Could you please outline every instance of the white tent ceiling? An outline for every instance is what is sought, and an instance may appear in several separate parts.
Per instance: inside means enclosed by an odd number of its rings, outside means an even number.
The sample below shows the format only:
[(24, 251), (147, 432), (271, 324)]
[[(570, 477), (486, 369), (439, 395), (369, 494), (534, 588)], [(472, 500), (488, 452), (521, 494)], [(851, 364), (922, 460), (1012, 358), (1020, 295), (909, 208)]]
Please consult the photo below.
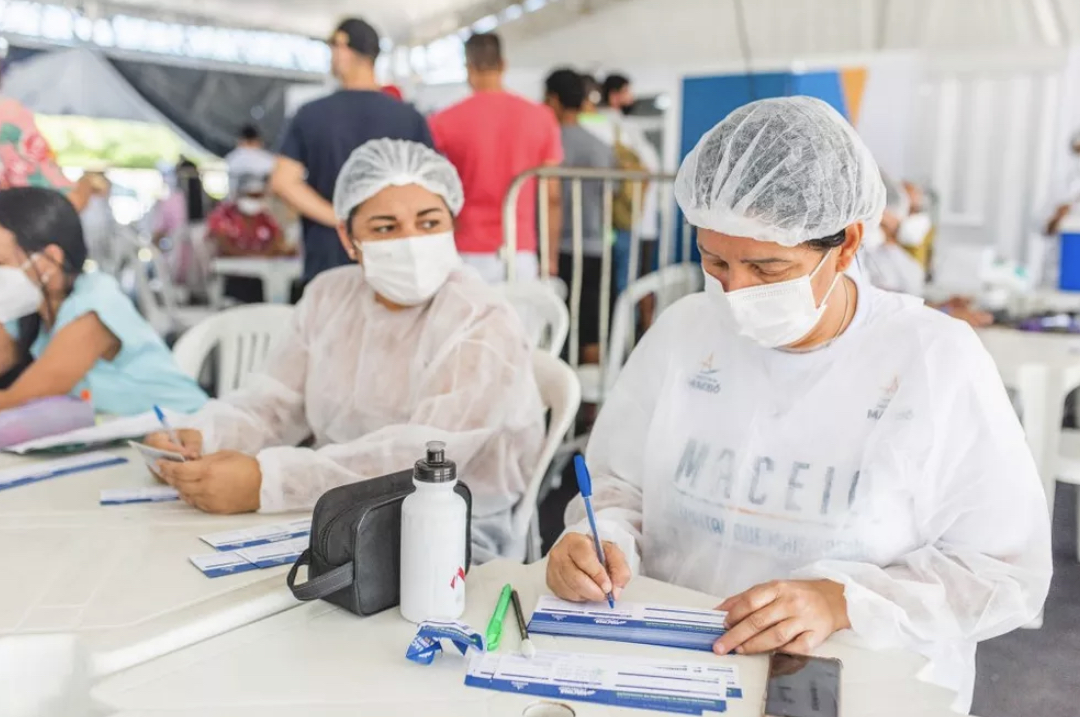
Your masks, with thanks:
[(885, 50), (919, 49), (934, 52), (953, 52), (1052, 49), (1080, 43), (1080, 0), (564, 0), (501, 28), (513, 66), (541, 67), (556, 64), (596, 65), (601, 67), (696, 66), (755, 60), (769, 62)]
[(510, 0), (419, 0), (367, 0), (363, 3), (344, 0), (79, 0), (45, 0), (54, 4), (77, 5), (90, 14), (106, 15), (126, 13), (157, 19), (272, 30), (325, 38), (341, 18), (350, 15), (361, 16), (376, 26), (380, 33), (397, 41), (405, 42), (419, 33), (426, 35), (451, 32), (489, 12), (485, 5), (499, 8), (511, 4)]

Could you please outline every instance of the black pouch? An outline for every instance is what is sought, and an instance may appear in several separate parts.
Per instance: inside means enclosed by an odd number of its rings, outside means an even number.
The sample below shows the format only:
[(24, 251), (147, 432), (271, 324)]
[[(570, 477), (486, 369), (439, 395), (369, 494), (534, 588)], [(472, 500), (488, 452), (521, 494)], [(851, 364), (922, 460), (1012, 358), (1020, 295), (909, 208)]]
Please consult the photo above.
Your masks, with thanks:
[[(400, 539), (401, 507), (403, 500), (414, 491), (412, 469), (331, 489), (321, 496), (314, 509), (309, 546), (300, 556), (288, 574), (287, 583), (295, 598), (304, 601), (322, 599), (359, 615), (371, 615), (399, 604)], [(471, 563), (471, 542), (472, 496), (467, 486), (459, 482), (453, 489), (464, 498), (467, 508), (465, 567), (467, 572)], [(295, 585), (298, 568), (308, 564), (308, 582)]]

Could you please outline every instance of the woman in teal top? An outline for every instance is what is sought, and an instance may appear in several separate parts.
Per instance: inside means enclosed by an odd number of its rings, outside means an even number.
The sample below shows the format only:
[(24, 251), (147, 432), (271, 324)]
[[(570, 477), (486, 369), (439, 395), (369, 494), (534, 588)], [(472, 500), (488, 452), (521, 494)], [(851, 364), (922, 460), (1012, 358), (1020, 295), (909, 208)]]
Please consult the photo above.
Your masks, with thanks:
[(79, 396), (88, 390), (96, 411), (116, 415), (131, 415), (149, 411), (156, 405), (182, 412), (195, 412), (208, 400), (196, 383), (180, 371), (166, 345), (133, 306), (112, 277), (101, 273), (81, 273), (87, 252), (78, 215), (66, 197), (50, 189), (28, 187), (0, 191), (0, 320), (7, 322), (0, 326), (0, 375), (30, 356), (34, 360), (7, 389), (0, 390), (0, 410), (16, 407), (36, 398), (68, 394)]

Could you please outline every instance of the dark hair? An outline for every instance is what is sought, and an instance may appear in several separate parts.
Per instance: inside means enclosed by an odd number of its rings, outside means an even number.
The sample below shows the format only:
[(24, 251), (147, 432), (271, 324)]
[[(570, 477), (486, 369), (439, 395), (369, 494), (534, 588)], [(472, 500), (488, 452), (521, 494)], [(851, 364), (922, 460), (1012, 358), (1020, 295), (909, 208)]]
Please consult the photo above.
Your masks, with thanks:
[(821, 252), (826, 252), (842, 245), (846, 239), (846, 227), (833, 234), (821, 238), (809, 240), (804, 243), (811, 249)]
[(261, 134), (258, 128), (251, 124), (247, 124), (240, 129), (239, 136), (243, 141), (256, 141), (261, 139)]
[(191, 222), (198, 222), (206, 219), (206, 212), (203, 187), (197, 166), (188, 158), (181, 156), (176, 167), (177, 177), (177, 185), (185, 195), (187, 220)]
[(496, 33), (479, 33), (471, 35), (464, 44), (465, 56), (467, 65), (481, 71), (498, 70), (502, 68), (503, 62), (502, 50), (500, 37)]
[(584, 102), (586, 92), (585, 81), (582, 75), (569, 68), (561, 68), (552, 72), (545, 81), (545, 90), (548, 95), (554, 95), (559, 101), (563, 108), (571, 110), (580, 110)]
[(604, 81), (602, 87), (602, 97), (604, 105), (610, 105), (610, 98), (611, 94), (621, 91), (630, 84), (629, 78), (623, 75), (614, 73), (607, 76)]
[[(0, 225), (12, 232), (19, 247), (28, 255), (41, 252), (50, 245), (57, 245), (64, 252), (64, 259), (59, 268), (69, 280), (69, 286), (80, 273), (88, 255), (80, 219), (73, 205), (65, 196), (54, 190), (37, 187), (21, 187), (0, 191)], [(41, 316), (35, 313), (19, 320), (19, 350), (21, 356), (26, 356), (40, 332)]]

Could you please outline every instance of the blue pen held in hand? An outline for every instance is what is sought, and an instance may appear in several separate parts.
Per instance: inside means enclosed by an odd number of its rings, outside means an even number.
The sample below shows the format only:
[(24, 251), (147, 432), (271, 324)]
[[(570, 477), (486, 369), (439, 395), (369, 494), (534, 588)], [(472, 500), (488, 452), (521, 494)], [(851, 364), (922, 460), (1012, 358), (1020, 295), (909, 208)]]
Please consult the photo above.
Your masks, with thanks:
[[(606, 559), (600, 537), (597, 528), (591, 500), (592, 491), (591, 480), (584, 458), (579, 454), (574, 456), (574, 465), (580, 493), (583, 498), (599, 561), (607, 571)], [(606, 596), (610, 607), (614, 609), (614, 598), (612, 592), (608, 592)]]
[(169, 423), (164, 413), (160, 407), (156, 405), (153, 408), (155, 414), (162, 426), (165, 430), (174, 446), (181, 447), (182, 445), (178, 435)]

